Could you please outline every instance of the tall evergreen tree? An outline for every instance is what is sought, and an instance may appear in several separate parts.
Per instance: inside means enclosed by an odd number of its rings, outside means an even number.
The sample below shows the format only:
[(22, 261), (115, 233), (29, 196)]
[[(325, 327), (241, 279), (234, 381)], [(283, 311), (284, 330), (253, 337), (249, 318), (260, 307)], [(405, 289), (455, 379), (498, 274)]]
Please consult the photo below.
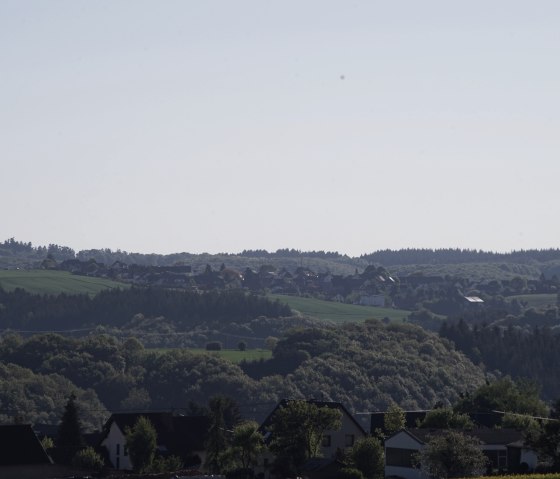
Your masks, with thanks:
[(58, 430), (56, 445), (58, 450), (57, 454), (61, 462), (65, 463), (69, 463), (78, 450), (85, 445), (81, 432), (81, 428), (78, 408), (76, 402), (76, 396), (71, 394), (67, 402)]

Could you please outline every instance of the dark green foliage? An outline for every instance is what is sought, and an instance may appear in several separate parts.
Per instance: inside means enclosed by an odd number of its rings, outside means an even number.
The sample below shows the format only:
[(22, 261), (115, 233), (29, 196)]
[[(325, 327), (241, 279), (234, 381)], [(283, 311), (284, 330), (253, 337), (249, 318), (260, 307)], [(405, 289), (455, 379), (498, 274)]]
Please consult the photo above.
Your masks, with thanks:
[(365, 477), (363, 473), (357, 468), (356, 468), (347, 467), (340, 470), (337, 475), (337, 479), (364, 479)]
[(457, 431), (448, 430), (432, 436), (432, 437), (425, 446), (418, 454), (418, 458), (422, 471), (435, 479), (442, 479), (482, 475), (485, 470), (488, 460), (482, 451), (476, 439), (465, 435)]
[(546, 416), (548, 411), (547, 407), (541, 400), (539, 396), (539, 390), (534, 383), (527, 381), (514, 382), (508, 377), (483, 385), (473, 393), (465, 396), (455, 406), (456, 411), (465, 413), (473, 411), (478, 412), (484, 412), (499, 411), (537, 416)]
[(133, 427), (129, 428), (125, 431), (127, 448), (135, 471), (140, 472), (150, 467), (154, 459), (157, 445), (157, 434), (155, 428), (147, 417), (140, 416)]
[(548, 328), (532, 328), (532, 331), (525, 331), (510, 327), (492, 327), (481, 325), (470, 326), (464, 321), (460, 321), (454, 324), (444, 324), (440, 330), (440, 335), (453, 341), (458, 349), (462, 351), (475, 362), (483, 362), (489, 370), (499, 370), (515, 379), (522, 378), (530, 378), (542, 387), (543, 397), (549, 400), (560, 396), (560, 350), (558, 346), (558, 334)]
[(259, 432), (259, 424), (254, 421), (248, 421), (240, 424), (235, 427), (232, 434), (229, 456), (235, 461), (232, 461), (243, 470), (247, 470), (257, 463), (258, 456), (265, 448), (263, 435)]
[(246, 294), (240, 291), (213, 291), (202, 294), (152, 288), (132, 288), (125, 290), (106, 290), (91, 298), (86, 295), (73, 295), (43, 296), (30, 294), (21, 290), (7, 292), (0, 289), (0, 302), (4, 307), (0, 309), (0, 328), (55, 329), (72, 329), (100, 324), (122, 327), (135, 315), (140, 312), (147, 317), (163, 316), (182, 329), (205, 323), (227, 323), (249, 320), (259, 316), (278, 317), (291, 315), (289, 307), (278, 302), (272, 302), (261, 296)]
[(387, 410), (384, 416), (384, 429), (388, 436), (389, 436), (399, 431), (405, 427), (405, 414), (403, 409), (396, 404), (392, 403)]
[(454, 429), (469, 430), (475, 426), (467, 414), (463, 414), (455, 411), (452, 408), (442, 407), (428, 411), (423, 421), (417, 426), (421, 428), (440, 429)]
[(59, 461), (66, 463), (70, 462), (78, 450), (85, 444), (82, 435), (78, 408), (76, 404), (76, 397), (73, 393), (69, 398), (66, 404), (64, 413), (61, 420), (58, 430), (56, 445), (59, 452)]
[(179, 470), (183, 467), (183, 463), (181, 459), (176, 456), (172, 456), (164, 457), (156, 456), (150, 465), (149, 465), (144, 468), (144, 472), (148, 474), (157, 474), (175, 472)]
[(206, 461), (205, 466), (213, 473), (221, 473), (228, 462), (227, 451), (229, 443), (229, 433), (232, 429), (239, 421), (239, 411), (235, 402), (230, 398), (222, 396), (217, 396), (210, 399), (209, 406), (210, 417), (211, 421), (206, 443)]
[(81, 419), (84, 431), (90, 432), (99, 429), (107, 415), (107, 411), (93, 390), (82, 390), (67, 379), (57, 374), (40, 374), (13, 364), (0, 364), (0, 401), (3, 410), (0, 419), (4, 422), (11, 422), (16, 415), (22, 418), (24, 422), (58, 424), (64, 412), (67, 397), (75, 393), (81, 412)]
[(277, 409), (272, 417), (270, 428), (271, 440), (269, 448), (275, 455), (275, 467), (277, 471), (286, 474), (297, 473), (300, 467), (308, 458), (319, 457), (323, 434), (328, 430), (337, 430), (341, 425), (341, 411), (326, 407), (320, 407), (312, 403), (302, 400), (292, 400)]
[(366, 479), (379, 479), (384, 477), (384, 449), (382, 443), (377, 438), (371, 437), (358, 439), (350, 451), (350, 457), (355, 468), (359, 470)]
[(103, 468), (104, 464), (102, 457), (91, 447), (88, 447), (77, 452), (74, 456), (72, 460), (72, 465), (77, 468), (97, 472)]

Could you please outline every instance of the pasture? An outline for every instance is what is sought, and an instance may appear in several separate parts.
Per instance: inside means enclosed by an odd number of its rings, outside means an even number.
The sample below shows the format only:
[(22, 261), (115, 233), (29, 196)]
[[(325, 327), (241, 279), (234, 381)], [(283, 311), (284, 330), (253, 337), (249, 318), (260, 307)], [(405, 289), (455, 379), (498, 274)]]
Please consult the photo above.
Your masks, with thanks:
[(272, 300), (278, 300), (289, 305), (291, 309), (296, 311), (302, 314), (324, 320), (332, 321), (336, 323), (353, 322), (361, 322), (373, 318), (381, 320), (387, 317), (392, 321), (401, 321), (407, 317), (410, 313), (409, 311), (387, 308), (355, 305), (302, 297), (270, 294), (266, 296)]
[(65, 271), (39, 270), (0, 270), (0, 287), (6, 291), (12, 291), (19, 288), (35, 294), (43, 294), (56, 295), (61, 293), (70, 294), (86, 294), (94, 296), (104, 289), (129, 288), (126, 284), (113, 281), (107, 279), (75, 275)]

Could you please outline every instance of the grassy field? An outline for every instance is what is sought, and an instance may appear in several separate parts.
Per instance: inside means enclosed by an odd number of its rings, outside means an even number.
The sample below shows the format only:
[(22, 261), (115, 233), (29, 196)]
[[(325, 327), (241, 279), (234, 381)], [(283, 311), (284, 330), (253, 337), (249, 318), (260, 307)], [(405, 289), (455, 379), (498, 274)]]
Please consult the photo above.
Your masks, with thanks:
[[(241, 351), (237, 349), (223, 349), (219, 351), (208, 351), (202, 348), (188, 348), (187, 351), (197, 354), (205, 354), (216, 355), (237, 364), (243, 360), (252, 361), (250, 360), (268, 359), (272, 357), (272, 353), (270, 350), (256, 349), (248, 349), (244, 351)], [(175, 350), (174, 348), (156, 348), (150, 350), (155, 350), (163, 353)]]
[(540, 308), (544, 308), (550, 305), (555, 307), (557, 299), (556, 294), (552, 293), (553, 294), (529, 294), (510, 296), (506, 299), (510, 300), (516, 299), (520, 301), (524, 306), (526, 303), (526, 307)]
[(280, 295), (271, 295), (266, 296), (273, 300), (277, 299), (281, 302), (286, 303), (293, 309), (303, 314), (325, 320), (329, 320), (337, 323), (350, 322), (358, 322), (373, 318), (381, 320), (386, 317), (393, 321), (401, 321), (408, 316), (411, 312), (396, 309), (354, 305), (294, 296)]
[(0, 287), (7, 291), (11, 291), (17, 288), (22, 288), (32, 293), (43, 294), (57, 294), (61, 293), (74, 294), (88, 294), (92, 297), (104, 289), (123, 288), (129, 287), (128, 285), (101, 278), (88, 277), (76, 275), (63, 271), (37, 270), (0, 270)]

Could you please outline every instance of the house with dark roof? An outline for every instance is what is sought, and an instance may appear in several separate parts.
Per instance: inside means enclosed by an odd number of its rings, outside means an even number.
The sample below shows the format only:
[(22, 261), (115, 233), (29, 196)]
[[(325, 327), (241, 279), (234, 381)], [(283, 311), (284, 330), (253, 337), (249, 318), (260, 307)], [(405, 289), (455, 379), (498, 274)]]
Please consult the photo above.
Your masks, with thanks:
[[(492, 429), (482, 428), (461, 432), (477, 439), (481, 449), (488, 458), (491, 469), (510, 473), (533, 471), (537, 464), (537, 454), (525, 445), (522, 432), (514, 429)], [(425, 479), (424, 475), (420, 469), (416, 467), (416, 461), (415, 456), (434, 435), (441, 434), (442, 430), (414, 428), (416, 429), (404, 429), (394, 434), (385, 440), (385, 477), (399, 477), (405, 479)]]
[[(321, 469), (328, 463), (330, 469), (334, 459), (336, 459), (341, 452), (352, 447), (358, 439), (366, 437), (367, 433), (353, 415), (340, 402), (326, 401), (322, 401), (311, 399), (306, 401), (321, 408), (325, 407), (338, 410), (342, 413), (341, 422), (341, 427), (336, 430), (328, 430), (323, 434), (321, 452), (322, 461), (311, 461), (315, 466), (320, 463)], [(261, 425), (259, 429), (265, 438), (265, 442), (269, 443), (272, 439), (269, 429), (272, 423), (273, 418), (278, 409), (287, 406), (292, 400), (286, 399), (282, 399)], [(265, 453), (260, 460), (255, 472), (263, 473), (264, 479), (270, 477), (270, 466), (274, 458), (271, 453)]]
[(46, 470), (51, 469), (52, 461), (44, 449), (32, 428), (29, 424), (13, 424), (11, 425), (0, 425), (0, 476), (2, 479), (19, 478), (39, 478), (46, 477)]
[(133, 427), (138, 419), (142, 416), (150, 420), (157, 433), (157, 454), (164, 457), (173, 456), (179, 457), (183, 462), (184, 467), (191, 467), (198, 466), (204, 462), (204, 446), (211, 420), (205, 416), (182, 416), (174, 415), (170, 412), (136, 412), (134, 413), (113, 413), (103, 428), (100, 445), (106, 449), (108, 458), (112, 466), (116, 469), (132, 470), (133, 465), (128, 454), (125, 437), (127, 429)]

